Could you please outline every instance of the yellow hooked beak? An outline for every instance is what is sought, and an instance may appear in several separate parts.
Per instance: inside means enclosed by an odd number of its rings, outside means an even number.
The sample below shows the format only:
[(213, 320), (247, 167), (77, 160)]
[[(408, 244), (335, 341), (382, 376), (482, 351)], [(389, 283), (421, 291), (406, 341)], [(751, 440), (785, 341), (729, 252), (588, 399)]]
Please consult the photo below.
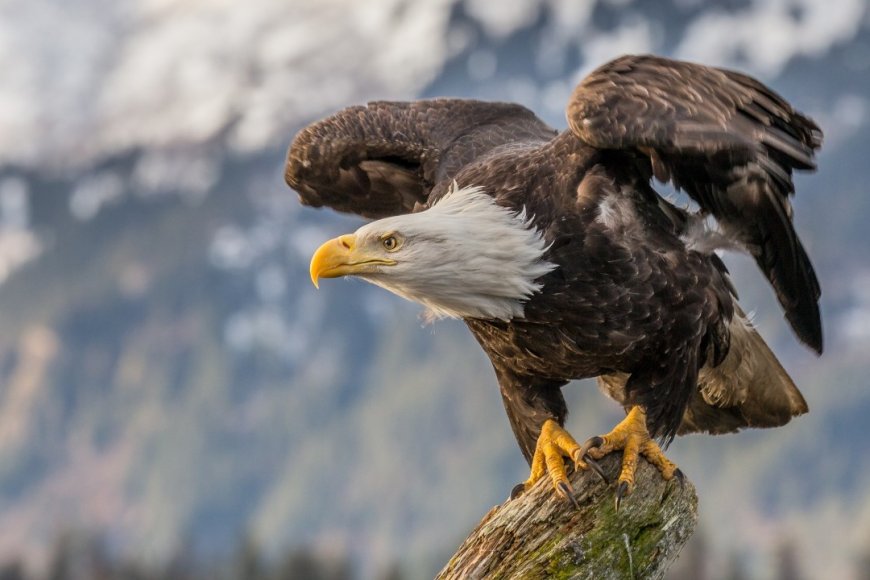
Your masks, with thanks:
[(372, 266), (381, 265), (395, 265), (396, 261), (377, 256), (372, 254), (364, 248), (358, 248), (356, 236), (352, 234), (346, 234), (333, 239), (326, 242), (317, 249), (312, 257), (310, 268), (310, 274), (313, 284), (319, 288), (318, 282), (320, 278), (332, 278), (369, 272), (373, 270)]

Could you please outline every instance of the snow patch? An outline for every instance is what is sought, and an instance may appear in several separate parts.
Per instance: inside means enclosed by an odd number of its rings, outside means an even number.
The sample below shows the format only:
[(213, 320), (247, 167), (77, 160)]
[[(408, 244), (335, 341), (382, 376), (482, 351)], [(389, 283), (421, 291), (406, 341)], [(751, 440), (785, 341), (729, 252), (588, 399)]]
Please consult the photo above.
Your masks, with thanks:
[(752, 69), (757, 73), (769, 76), (777, 75), (790, 60), (798, 56), (820, 56), (833, 46), (853, 38), (858, 32), (867, 11), (865, 0), (831, 0), (824, 2), (813, 0), (755, 0), (746, 8), (728, 13), (720, 8), (712, 8), (689, 25), (682, 42), (675, 51), (677, 57), (718, 65)]

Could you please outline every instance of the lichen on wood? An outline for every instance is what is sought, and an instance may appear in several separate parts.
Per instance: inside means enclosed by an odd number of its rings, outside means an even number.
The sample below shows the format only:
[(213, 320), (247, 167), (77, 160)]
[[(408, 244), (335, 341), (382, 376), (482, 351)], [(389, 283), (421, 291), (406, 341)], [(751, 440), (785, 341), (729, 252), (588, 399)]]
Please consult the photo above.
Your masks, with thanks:
[[(655, 468), (642, 459), (638, 465), (635, 490), (623, 500), (617, 513), (614, 483), (606, 484), (590, 471), (574, 472), (570, 478), (580, 510), (555, 494), (547, 477), (520, 497), (506, 502), (490, 510), (459, 548), (438, 576), (438, 580), (477, 578), (587, 578), (592, 579), (661, 578), (693, 532), (697, 518), (697, 498), (693, 485), (687, 479), (682, 486), (676, 478), (666, 483)], [(618, 453), (602, 459), (601, 464), (610, 481), (616, 481), (620, 464)]]

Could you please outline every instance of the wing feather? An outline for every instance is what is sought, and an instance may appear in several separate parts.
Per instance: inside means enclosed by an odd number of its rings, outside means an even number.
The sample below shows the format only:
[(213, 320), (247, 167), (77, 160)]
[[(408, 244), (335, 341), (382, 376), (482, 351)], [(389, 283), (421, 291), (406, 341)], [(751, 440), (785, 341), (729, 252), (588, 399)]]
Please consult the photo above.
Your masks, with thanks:
[(822, 349), (822, 332), (818, 305), (820, 287), (812, 265), (794, 229), (789, 196), (794, 193), (793, 170), (815, 170), (814, 155), (821, 145), (822, 133), (812, 120), (795, 111), (785, 100), (758, 81), (740, 73), (647, 55), (623, 57), (602, 66), (584, 79), (574, 92), (566, 113), (572, 132), (585, 142), (600, 149), (635, 149), (650, 158), (650, 176), (669, 180), (696, 200), (704, 212), (713, 213), (727, 234), (744, 243), (771, 284), (798, 338), (820, 353)]
[(501, 145), (519, 141), (549, 141), (556, 133), (530, 111), (521, 105), (456, 99), (433, 99), (410, 102), (375, 102), (345, 109), (300, 131), (289, 148), (285, 170), (285, 180), (299, 193), (302, 204), (318, 207), (324, 206), (373, 218), (411, 212), (420, 204), (425, 204), (434, 185), (453, 176), (463, 166)]

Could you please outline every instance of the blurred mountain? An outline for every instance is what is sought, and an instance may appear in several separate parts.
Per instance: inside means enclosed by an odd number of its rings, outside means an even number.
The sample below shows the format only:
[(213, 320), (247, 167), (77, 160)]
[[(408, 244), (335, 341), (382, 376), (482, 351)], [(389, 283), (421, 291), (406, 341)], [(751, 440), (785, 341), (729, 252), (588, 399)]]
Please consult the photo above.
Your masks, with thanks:
[[(229, 553), (246, 537), (272, 555), (303, 545), (326, 557), (349, 557), (367, 576), (398, 561), (421, 577), (437, 569), (474, 523), (525, 474), (488, 362), (460, 322), (421, 323), (418, 308), (363, 283), (336, 281), (315, 292), (306, 275), (309, 255), (325, 238), (357, 228), (358, 219), (301, 208), (281, 177), (285, 147), (302, 125), (343, 106), (372, 99), (447, 95), (520, 101), (563, 128), (563, 107), (575, 82), (595, 65), (621, 53), (650, 51), (739, 68), (758, 75), (819, 121), (827, 135), (818, 175), (799, 177), (795, 219), (822, 278), (827, 353), (818, 360), (797, 345), (750, 260), (728, 257), (744, 301), (808, 397), (812, 413), (782, 429), (717, 438), (691, 437), (676, 441), (670, 452), (698, 486), (712, 563), (747, 553), (749, 571), (762, 576), (772, 569), (783, 529), (802, 548), (794, 555), (813, 573), (843, 577), (870, 541), (870, 460), (864, 450), (868, 444), (870, 316), (870, 256), (867, 252), (870, 64), (870, 16), (864, 1), (600, 2), (385, 1), (380, 3), (135, 0), (121, 2), (8, 0), (0, 5), (0, 127), (0, 520), (0, 556), (45, 565), (47, 549), (65, 529), (106, 534), (109, 550), (160, 563), (184, 545), (205, 556)], [(582, 437), (608, 429), (621, 413), (588, 383), (568, 386), (572, 432)]]

